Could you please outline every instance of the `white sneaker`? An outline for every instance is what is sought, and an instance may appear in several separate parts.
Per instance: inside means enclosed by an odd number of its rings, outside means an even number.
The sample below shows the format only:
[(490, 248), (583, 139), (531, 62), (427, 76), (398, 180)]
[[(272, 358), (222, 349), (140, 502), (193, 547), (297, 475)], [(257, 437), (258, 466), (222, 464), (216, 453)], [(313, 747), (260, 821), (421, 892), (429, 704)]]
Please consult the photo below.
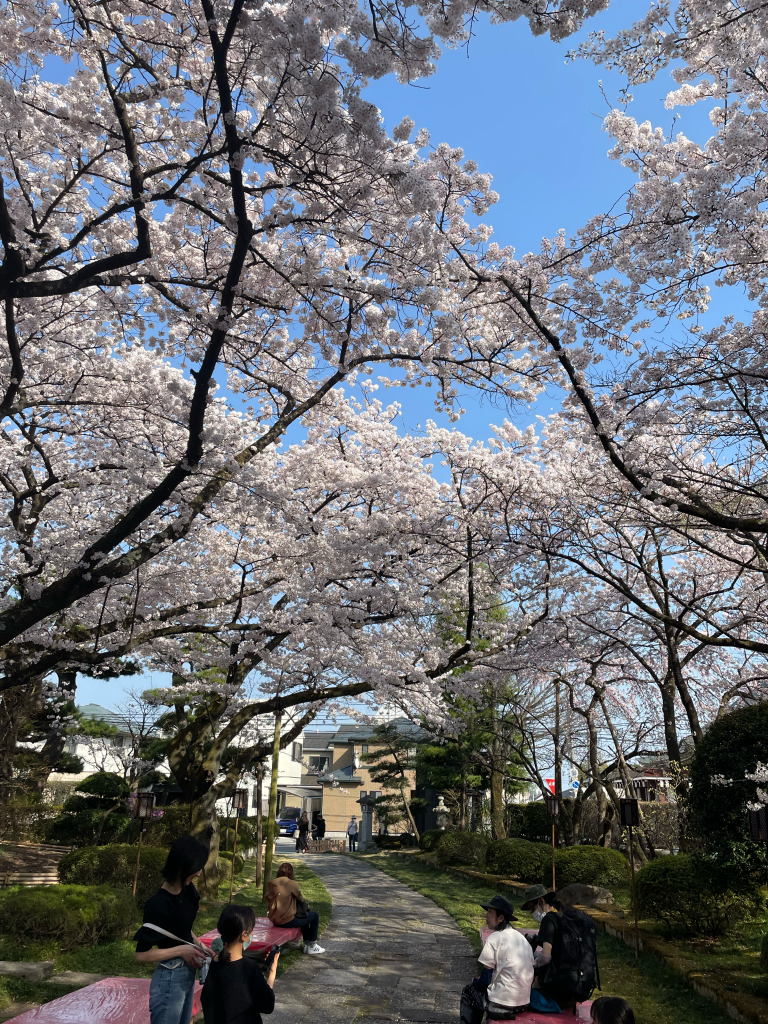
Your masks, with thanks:
[(316, 942), (310, 944), (305, 944), (304, 948), (304, 952), (309, 955), (315, 955), (324, 953), (325, 949)]

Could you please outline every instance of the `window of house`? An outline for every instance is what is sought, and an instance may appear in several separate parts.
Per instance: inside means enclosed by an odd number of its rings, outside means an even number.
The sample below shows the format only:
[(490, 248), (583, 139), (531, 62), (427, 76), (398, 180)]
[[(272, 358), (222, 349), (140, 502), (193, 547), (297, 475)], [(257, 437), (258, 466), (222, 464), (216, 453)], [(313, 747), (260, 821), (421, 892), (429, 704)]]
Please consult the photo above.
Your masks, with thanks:
[(301, 762), (303, 754), (303, 744), (296, 742), (292, 744), (292, 759), (297, 762)]
[(363, 744), (361, 748), (361, 750), (363, 754), (368, 753), (369, 749), (369, 745), (367, 744)]
[(309, 768), (308, 770), (313, 773), (321, 774), (327, 771), (329, 766), (329, 756), (310, 756), (308, 759)]

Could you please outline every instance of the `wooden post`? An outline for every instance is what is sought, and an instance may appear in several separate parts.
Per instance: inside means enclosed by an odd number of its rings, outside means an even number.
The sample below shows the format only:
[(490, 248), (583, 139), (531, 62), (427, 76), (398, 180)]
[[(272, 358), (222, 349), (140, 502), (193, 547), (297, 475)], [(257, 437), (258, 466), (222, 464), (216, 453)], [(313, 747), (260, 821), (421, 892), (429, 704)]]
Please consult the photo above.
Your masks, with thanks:
[(635, 946), (636, 958), (639, 958), (640, 946), (638, 916), (638, 910), (636, 893), (635, 874), (635, 865), (633, 835), (632, 825), (629, 825), (629, 835), (632, 881), (632, 898), (634, 911), (635, 933)]
[(269, 815), (266, 832), (266, 851), (262, 887), (263, 897), (265, 898), (271, 877), (271, 873), (273, 857), (275, 822), (277, 802), (277, 784), (280, 746), (281, 714), (279, 710), (275, 713), (275, 726), (272, 759), (272, 773), (270, 782)]
[(555, 829), (555, 819), (553, 816), (552, 823), (552, 891), (556, 893), (556, 877), (555, 858), (556, 852)]
[[(134, 880), (133, 887), (133, 896), (136, 896), (141, 851), (143, 832), (143, 827), (140, 831), (137, 857)], [(143, 819), (139, 819), (142, 825), (143, 826)]]
[(263, 853), (262, 849), (263, 835), (263, 815), (262, 811), (263, 791), (263, 762), (259, 761), (257, 766), (256, 781), (257, 825), (257, 853), (256, 876), (256, 884), (261, 886), (263, 877)]
[(235, 821), (234, 842), (230, 886), (229, 902), (232, 903), (233, 889), (233, 884), (235, 868), (235, 861), (237, 850), (237, 843), (239, 820), (239, 810), (235, 812), (236, 816)]

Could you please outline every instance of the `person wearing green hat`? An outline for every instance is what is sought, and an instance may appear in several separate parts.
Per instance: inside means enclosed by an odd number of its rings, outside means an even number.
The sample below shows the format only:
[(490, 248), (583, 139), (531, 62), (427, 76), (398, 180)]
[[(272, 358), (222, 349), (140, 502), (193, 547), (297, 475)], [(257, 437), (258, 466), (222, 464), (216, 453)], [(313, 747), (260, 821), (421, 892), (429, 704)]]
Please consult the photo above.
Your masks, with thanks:
[(518, 920), (514, 914), (514, 908), (504, 896), (496, 895), (486, 904), (480, 904), (486, 911), (486, 924), (493, 930), (485, 942), (478, 959), (483, 968), (482, 975), (473, 982), (476, 988), (487, 986), (487, 1017), (497, 1020), (513, 1019), (516, 1013), (524, 1011), (529, 1007), (531, 986), (533, 979), (533, 956), (530, 946), (522, 934), (511, 926), (510, 922)]

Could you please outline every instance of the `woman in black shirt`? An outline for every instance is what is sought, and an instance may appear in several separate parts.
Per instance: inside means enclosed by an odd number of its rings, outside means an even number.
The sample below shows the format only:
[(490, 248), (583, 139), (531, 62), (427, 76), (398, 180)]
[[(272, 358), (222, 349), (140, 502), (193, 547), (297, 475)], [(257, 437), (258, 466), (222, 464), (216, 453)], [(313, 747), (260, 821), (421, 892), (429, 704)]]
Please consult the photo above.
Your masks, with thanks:
[(296, 843), (296, 852), (306, 853), (308, 846), (308, 835), (310, 828), (310, 824), (306, 810), (302, 814), (298, 824), (298, 835)]
[(201, 1000), (206, 1024), (262, 1024), (260, 1013), (272, 1014), (275, 1002), (273, 987), (279, 952), (274, 956), (266, 980), (258, 962), (243, 956), (243, 950), (250, 942), (255, 916), (251, 907), (231, 904), (224, 908), (217, 924), (224, 948), (214, 959), (203, 988)]
[(150, 987), (150, 1024), (190, 1024), (192, 1012), (195, 972), (206, 960), (207, 953), (199, 943), (192, 930), (200, 899), (193, 881), (205, 865), (208, 855), (207, 848), (191, 836), (183, 836), (173, 843), (162, 871), (165, 880), (157, 893), (144, 905), (143, 924), (134, 937), (137, 943), (135, 959), (139, 963), (156, 963)]

